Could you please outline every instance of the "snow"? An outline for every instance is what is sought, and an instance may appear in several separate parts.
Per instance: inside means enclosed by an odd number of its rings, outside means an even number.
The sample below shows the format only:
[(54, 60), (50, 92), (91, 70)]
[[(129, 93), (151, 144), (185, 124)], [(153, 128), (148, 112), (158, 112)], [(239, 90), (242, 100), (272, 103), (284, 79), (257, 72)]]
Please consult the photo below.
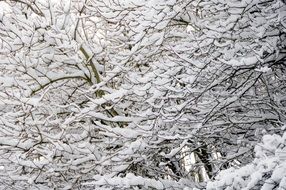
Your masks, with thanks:
[(0, 77), (0, 84), (4, 87), (9, 87), (15, 84), (15, 79), (12, 77)]
[(258, 62), (258, 58), (254, 56), (253, 57), (249, 57), (240, 59), (241, 60), (232, 59), (228, 61), (222, 60), (223, 59), (219, 60), (225, 63), (234, 67), (243, 66), (247, 66), (256, 64)]
[(83, 184), (85, 185), (98, 187), (103, 186), (116, 187), (120, 189), (123, 188), (130, 188), (138, 186), (141, 186), (147, 189), (155, 189), (160, 190), (172, 188), (173, 189), (182, 189), (184, 186), (184, 184), (179, 182), (175, 182), (161, 179), (157, 180), (154, 179), (144, 178), (140, 176), (137, 176), (132, 173), (127, 173), (125, 177), (114, 177), (100, 176), (98, 175), (94, 176), (95, 181), (93, 182)]
[[(285, 21), (285, 4), (281, 1), (238, 0), (180, 1), (173, 0), (73, 1), (41, 0), (37, 1), (23, 0), (8, 3), (0, 2), (0, 164), (0, 189), (138, 189), (217, 189), (273, 189), (275, 181), (279, 190), (286, 186), (285, 171), (286, 156), (284, 128), (279, 128), (285, 119), (285, 52)], [(42, 11), (44, 16), (33, 13), (33, 9)], [(92, 70), (91, 64), (95, 65), (97, 72)], [(99, 79), (95, 79), (95, 73), (99, 74)]]
[(272, 70), (270, 69), (272, 68), (270, 68), (266, 66), (260, 68), (258, 69), (254, 69), (259, 72), (266, 73)]
[(237, 169), (233, 168), (228, 169), (220, 172), (215, 181), (209, 182), (207, 186), (207, 190), (214, 190), (225, 189), (227, 186), (227, 189), (238, 189), (247, 190), (257, 188), (265, 190), (273, 189), (275, 185), (273, 182), (280, 184), (281, 187), (283, 187), (286, 176), (286, 165), (284, 160), (280, 158), (281, 153), (285, 153), (286, 149), (285, 146), (280, 146), (286, 143), (286, 132), (283, 136), (275, 135), (264, 135), (262, 142), (255, 147), (255, 158), (252, 163), (247, 164), (247, 165)]

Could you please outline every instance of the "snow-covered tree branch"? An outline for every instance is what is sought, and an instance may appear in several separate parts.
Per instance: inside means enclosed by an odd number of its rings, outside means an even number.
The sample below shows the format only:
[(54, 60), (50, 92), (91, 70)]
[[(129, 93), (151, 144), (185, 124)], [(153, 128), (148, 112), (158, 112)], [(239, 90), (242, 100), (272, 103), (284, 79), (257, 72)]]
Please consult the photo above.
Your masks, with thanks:
[[(286, 108), (285, 48), (286, 44), (286, 3), (281, 0), (233, 0), (229, 1), (217, 0), (67, 0), (63, 1), (47, 0), (0, 0), (0, 107), (0, 171), (4, 174), (0, 176), (1, 188), (31, 189), (207, 189), (263, 188), (283, 162), (273, 165), (279, 157), (275, 152), (269, 159), (262, 156), (259, 146), (268, 146), (268, 139), (283, 139)], [(255, 177), (250, 177), (252, 172), (261, 167), (264, 162), (271, 164)], [(277, 185), (271, 189), (283, 187), (283, 176), (277, 180)], [(279, 144), (268, 148), (285, 150)], [(242, 178), (244, 183), (238, 186)], [(247, 175), (239, 176), (244, 171)]]

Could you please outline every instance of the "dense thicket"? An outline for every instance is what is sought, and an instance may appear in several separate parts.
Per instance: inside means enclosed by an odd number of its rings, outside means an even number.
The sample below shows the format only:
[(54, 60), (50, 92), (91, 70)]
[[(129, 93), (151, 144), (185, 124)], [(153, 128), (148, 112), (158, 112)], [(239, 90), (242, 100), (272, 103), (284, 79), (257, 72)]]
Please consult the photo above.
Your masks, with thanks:
[[(281, 0), (233, 0), (229, 1), (215, 0), (126, 0), (122, 1), (88, 0), (53, 1), (49, 0), (27, 0), (19, 1), (9, 0), (1, 2), (0, 17), (0, 65), (1, 69), (0, 116), (0, 149), (1, 183), (8, 188), (51, 189), (182, 189), (186, 188), (233, 189), (261, 187), (271, 179), (268, 175), (280, 165), (272, 165), (279, 156), (275, 153), (269, 156), (274, 159), (265, 170), (259, 170), (261, 177), (248, 177), (267, 158), (261, 157), (261, 151), (254, 153), (254, 148), (262, 139), (279, 138), (281, 142), (267, 144), (266, 151), (275, 147), (283, 152), (285, 144), (283, 139), (286, 105), (285, 50), (286, 4)], [(272, 189), (282, 187), (283, 171)], [(208, 180), (214, 180), (217, 175), (217, 180), (206, 185)], [(230, 171), (235, 174), (226, 179)], [(231, 184), (228, 179), (239, 180)]]

